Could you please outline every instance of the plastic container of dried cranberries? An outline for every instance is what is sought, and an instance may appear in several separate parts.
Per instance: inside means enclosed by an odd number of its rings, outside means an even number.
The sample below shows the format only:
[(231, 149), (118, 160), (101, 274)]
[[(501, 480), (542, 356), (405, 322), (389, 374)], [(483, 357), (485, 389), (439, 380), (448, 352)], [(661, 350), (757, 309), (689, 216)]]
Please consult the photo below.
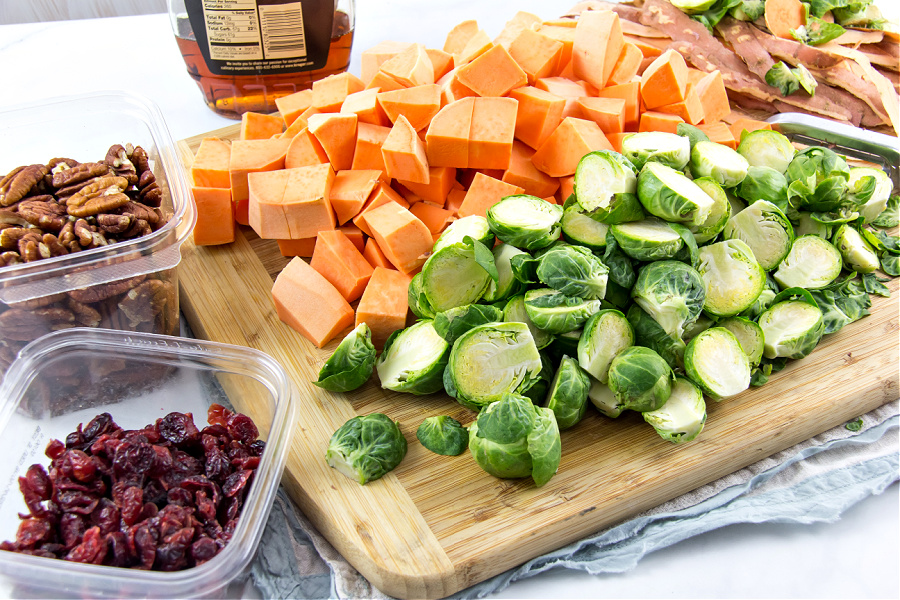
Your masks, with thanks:
[(267, 520), (283, 472), (296, 413), (294, 387), (280, 364), (264, 353), (248, 348), (171, 336), (90, 328), (75, 328), (49, 334), (26, 346), (9, 368), (0, 391), (0, 597), (111, 598), (239, 597)]
[(197, 218), (193, 198), (175, 146), (159, 108), (150, 100), (131, 93), (111, 91), (53, 99), (0, 112), (0, 225), (0, 374), (23, 346), (44, 334), (66, 327), (79, 326), (169, 334), (179, 333), (177, 267), (181, 258), (181, 245), (190, 234)]

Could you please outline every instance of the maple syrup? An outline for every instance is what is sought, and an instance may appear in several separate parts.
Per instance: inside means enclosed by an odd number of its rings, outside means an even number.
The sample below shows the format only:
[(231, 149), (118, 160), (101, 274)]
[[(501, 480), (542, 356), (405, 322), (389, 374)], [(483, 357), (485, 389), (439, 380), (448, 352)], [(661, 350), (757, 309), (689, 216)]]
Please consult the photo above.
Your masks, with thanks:
[[(274, 100), (310, 87), (314, 82), (330, 75), (346, 71), (349, 64), (354, 31), (353, 2), (320, 2), (330, 11), (324, 17), (305, 8), (301, 15), (301, 3), (281, 0), (192, 0), (188, 0), (188, 11), (184, 11), (184, 2), (170, 0), (170, 14), (177, 43), (190, 75), (197, 83), (209, 108), (223, 117), (238, 119), (246, 112), (270, 113), (277, 110)], [(330, 41), (312, 27), (330, 25)], [(197, 23), (204, 24), (206, 31), (198, 32)]]

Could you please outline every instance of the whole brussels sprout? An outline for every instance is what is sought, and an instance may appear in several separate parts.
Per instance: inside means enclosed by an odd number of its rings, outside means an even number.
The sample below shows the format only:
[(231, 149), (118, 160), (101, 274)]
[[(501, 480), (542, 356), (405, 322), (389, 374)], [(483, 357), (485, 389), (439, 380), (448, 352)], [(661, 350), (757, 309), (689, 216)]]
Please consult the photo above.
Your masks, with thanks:
[(345, 392), (355, 390), (364, 384), (372, 374), (376, 357), (376, 350), (371, 341), (371, 331), (366, 323), (359, 323), (339, 344), (332, 355), (325, 362), (319, 373), (318, 379), (314, 384), (324, 389), (335, 392)]
[(581, 420), (586, 411), (588, 394), (591, 384), (589, 375), (578, 365), (578, 361), (565, 355), (561, 360), (549, 389), (546, 399), (546, 407), (553, 411), (559, 429), (564, 430), (574, 426)]
[(397, 424), (381, 412), (368, 415), (353, 417), (332, 434), (325, 457), (328, 464), (344, 475), (356, 481), (362, 485), (380, 478), (399, 464), (406, 454), (407, 442)]
[(461, 425), (457, 420), (445, 415), (426, 417), (417, 430), (417, 438), (424, 447), (437, 454), (448, 456), (457, 456), (463, 453), (468, 445), (468, 430)]
[(663, 406), (671, 393), (675, 380), (675, 374), (668, 364), (653, 350), (640, 346), (632, 346), (621, 351), (613, 360), (610, 366), (608, 384), (610, 389), (614, 393), (621, 408), (634, 410), (640, 412), (655, 410)]
[(524, 301), (526, 312), (533, 323), (539, 328), (554, 334), (566, 333), (581, 327), (589, 317), (600, 309), (602, 301), (597, 299), (587, 299), (569, 296), (550, 288), (538, 288), (526, 292)]
[(587, 299), (602, 299), (605, 295), (609, 270), (605, 264), (588, 249), (580, 246), (566, 245), (557, 245), (541, 254), (536, 271), (537, 278), (546, 285), (568, 296), (575, 296)]
[(469, 449), (477, 464), (488, 473), (499, 478), (519, 478), (531, 476), (538, 488), (548, 482), (557, 471), (561, 457), (561, 445), (558, 427), (552, 410), (535, 406), (526, 398), (517, 394), (506, 394), (500, 400), (485, 407), (469, 429)]
[(669, 260), (650, 263), (641, 268), (631, 294), (635, 302), (658, 323), (670, 336), (681, 338), (686, 327), (697, 319), (702, 311), (706, 295), (706, 287), (700, 274), (692, 267), (682, 262)]

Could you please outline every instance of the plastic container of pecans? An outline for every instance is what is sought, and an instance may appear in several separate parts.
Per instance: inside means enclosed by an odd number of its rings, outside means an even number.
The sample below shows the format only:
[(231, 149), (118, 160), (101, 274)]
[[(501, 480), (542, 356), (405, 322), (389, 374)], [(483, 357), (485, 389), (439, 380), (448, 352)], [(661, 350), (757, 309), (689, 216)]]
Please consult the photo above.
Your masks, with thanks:
[(173, 142), (158, 107), (149, 100), (130, 93), (113, 91), (54, 99), (0, 112), (0, 223), (0, 373), (6, 368), (21, 347), (49, 332), (72, 327), (93, 327), (177, 335), (179, 326), (177, 266), (181, 258), (181, 244), (190, 234), (196, 218), (192, 195)]
[[(283, 368), (269, 356), (253, 349), (185, 338), (90, 328), (75, 328), (49, 334), (25, 347), (10, 367), (0, 389), (0, 452), (0, 542), (16, 541), (23, 523), (44, 510), (59, 524), (31, 549), (50, 549), (67, 558), (54, 558), (0, 549), (0, 597), (111, 598), (238, 597), (264, 528), (283, 472), (295, 417), (294, 389)], [(97, 564), (84, 564), (85, 553), (63, 532), (68, 515), (88, 529), (104, 528), (102, 547), (92, 558)], [(53, 481), (53, 492), (42, 503), (28, 502), (20, 490), (35, 464), (42, 465)], [(143, 505), (137, 504), (142, 521), (111, 508), (111, 500), (89, 503), (84, 496), (103, 495), (127, 502), (131, 486), (143, 487)], [(210, 444), (224, 438), (229, 461), (223, 474), (212, 473)], [(209, 537), (222, 542), (216, 555), (198, 557), (198, 540), (211, 544)], [(100, 467), (87, 475), (70, 467), (89, 454)], [(189, 438), (172, 415), (185, 419), (189, 412), (197, 428)], [(213, 418), (222, 406), (243, 422), (227, 420), (227, 428)], [(171, 554), (173, 530), (176, 538), (188, 532), (181, 556)], [(112, 435), (109, 420), (122, 429), (141, 433), (137, 438)], [(155, 445), (148, 462), (139, 460), (147, 445)], [(184, 456), (206, 451), (206, 462)], [(249, 420), (255, 425), (248, 440), (244, 434)], [(173, 516), (191, 524), (171, 526)], [(231, 521), (222, 528), (211, 521), (227, 519)], [(75, 457), (67, 462), (63, 453), (72, 450)], [(222, 517), (237, 502), (236, 513)], [(243, 469), (255, 469), (248, 480)], [(175, 564), (180, 570), (161, 571)], [(121, 566), (105, 566), (118, 559)]]

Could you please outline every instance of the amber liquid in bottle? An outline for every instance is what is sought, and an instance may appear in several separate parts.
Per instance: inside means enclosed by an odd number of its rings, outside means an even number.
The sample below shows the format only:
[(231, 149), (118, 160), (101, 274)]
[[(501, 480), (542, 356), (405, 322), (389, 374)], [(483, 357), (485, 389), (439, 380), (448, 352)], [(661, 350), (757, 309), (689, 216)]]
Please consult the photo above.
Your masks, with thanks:
[(239, 76), (224, 76), (211, 73), (200, 51), (188, 18), (183, 15), (178, 16), (176, 41), (191, 76), (198, 84), (210, 109), (222, 116), (237, 119), (245, 112), (271, 113), (277, 110), (275, 100), (298, 91), (310, 88), (314, 82), (330, 75), (346, 71), (349, 66), (353, 35), (348, 15), (342, 11), (336, 11), (327, 61), (322, 69), (285, 74)]

